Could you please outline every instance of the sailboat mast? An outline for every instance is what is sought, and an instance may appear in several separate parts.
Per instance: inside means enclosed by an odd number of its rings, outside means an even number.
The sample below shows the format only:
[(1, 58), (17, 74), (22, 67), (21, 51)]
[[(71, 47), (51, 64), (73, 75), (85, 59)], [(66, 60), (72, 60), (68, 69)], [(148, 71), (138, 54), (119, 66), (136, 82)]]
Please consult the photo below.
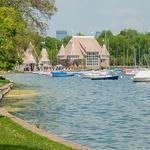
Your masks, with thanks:
[(136, 49), (134, 47), (134, 59), (135, 69), (137, 64), (136, 59)]
[(139, 67), (141, 64), (140, 58), (141, 56), (141, 51), (140, 48), (141, 50), (140, 45), (140, 41), (139, 43)]
[(107, 49), (107, 39), (106, 30), (105, 32), (105, 45)]

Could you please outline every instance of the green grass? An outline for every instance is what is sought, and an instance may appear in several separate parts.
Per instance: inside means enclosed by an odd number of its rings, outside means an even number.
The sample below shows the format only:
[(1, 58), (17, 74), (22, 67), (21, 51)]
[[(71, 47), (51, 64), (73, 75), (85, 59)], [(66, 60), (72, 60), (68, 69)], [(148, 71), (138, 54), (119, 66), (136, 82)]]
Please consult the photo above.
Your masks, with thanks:
[(0, 78), (0, 87), (4, 86), (6, 84), (10, 82), (7, 80), (1, 80)]
[(46, 138), (39, 135), (35, 134), (28, 130), (15, 123), (8, 118), (6, 117), (0, 116), (0, 150), (72, 150), (72, 148), (70, 148), (61, 144), (51, 141)]

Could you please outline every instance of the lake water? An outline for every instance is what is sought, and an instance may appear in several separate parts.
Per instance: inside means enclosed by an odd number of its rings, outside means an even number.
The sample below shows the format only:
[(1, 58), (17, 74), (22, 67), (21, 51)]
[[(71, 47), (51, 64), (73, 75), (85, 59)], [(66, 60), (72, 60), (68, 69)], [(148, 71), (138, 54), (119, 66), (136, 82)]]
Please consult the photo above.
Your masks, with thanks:
[(16, 83), (17, 88), (26, 89), (35, 89), (40, 95), (23, 99), (21, 103), (12, 107), (19, 107), (24, 108), (24, 111), (12, 113), (19, 117), (35, 124), (39, 124), (41, 128), (64, 138), (64, 139), (72, 141), (79, 144), (100, 150), (146, 150), (150, 149), (150, 83), (133, 83), (130, 77), (125, 77), (121, 78), (117, 81), (95, 81), (79, 78), (81, 77), (61, 78), (55, 78), (44, 76), (29, 74), (15, 74), (6, 76)]

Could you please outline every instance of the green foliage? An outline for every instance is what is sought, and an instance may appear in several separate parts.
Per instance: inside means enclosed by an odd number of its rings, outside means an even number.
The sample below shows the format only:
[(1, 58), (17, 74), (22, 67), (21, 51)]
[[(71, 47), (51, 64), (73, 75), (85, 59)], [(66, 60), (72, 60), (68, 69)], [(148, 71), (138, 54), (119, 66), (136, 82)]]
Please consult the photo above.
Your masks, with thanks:
[(0, 7), (6, 6), (7, 7), (12, 7), (23, 13), (24, 17), (25, 20), (27, 21), (30, 28), (35, 29), (39, 28), (42, 34), (42, 32), (46, 27), (46, 25), (41, 18), (44, 17), (47, 19), (47, 18), (51, 18), (51, 17), (57, 10), (55, 6), (55, 0), (0, 0)]
[(46, 138), (39, 135), (35, 134), (28, 130), (15, 123), (8, 118), (6, 117), (0, 116), (0, 149), (3, 150), (72, 150), (72, 148), (70, 148), (64, 145), (51, 141)]
[[(25, 0), (27, 1), (21, 0), (0, 0), (0, 70), (12, 70), (15, 66), (17, 64), (21, 64), (23, 63), (22, 56), (24, 52), (24, 50), (26, 50), (29, 43), (30, 41), (34, 45), (37, 53), (39, 55), (42, 48), (41, 42), (45, 40), (45, 38), (41, 36), (40, 36), (38, 32), (34, 31), (39, 28), (42, 31), (40, 32), (44, 31), (45, 27), (44, 23), (40, 20), (41, 16), (49, 18), (53, 15), (55, 11), (57, 11), (54, 0)], [(56, 49), (49, 47), (51, 48), (48, 47), (52, 53), (50, 53), (51, 55), (50, 56), (53, 60), (56, 55)], [(59, 44), (57, 42), (58, 46), (59, 48)], [(56, 58), (55, 60), (55, 64), (56, 62)]]
[(17, 61), (18, 57), (15, 43), (17, 36), (21, 35), (23, 33), (26, 26), (26, 25), (22, 18), (22, 14), (13, 8), (9, 7), (0, 7), (0, 69), (4, 69), (11, 70), (15, 65)]
[(7, 80), (1, 80), (0, 78), (0, 87), (5, 85), (9, 83), (9, 81)]
[(23, 64), (23, 60), (22, 57), (18, 57), (17, 62), (19, 65)]
[(61, 41), (55, 38), (50, 37), (46, 37), (44, 40), (45, 44), (44, 44), (46, 49), (47, 49), (49, 56), (50, 59), (53, 65), (56, 65), (57, 63), (57, 54), (60, 48), (62, 43), (61, 42)]
[(80, 32), (79, 32), (75, 35), (80, 36), (84, 36), (84, 34)]
[(63, 40), (63, 45), (66, 46), (70, 40), (71, 40), (72, 36), (66, 36)]
[(111, 31), (103, 31), (99, 37), (98, 36), (97, 40), (100, 44), (101, 45), (106, 44), (108, 51), (109, 49), (110, 57), (110, 61), (111, 65), (118, 65), (122, 66), (135, 65), (135, 61), (137, 65), (144, 65), (146, 66), (150, 64), (150, 34), (148, 33), (142, 34), (144, 33), (139, 33), (138, 31), (130, 29), (124, 29), (126, 30), (122, 30), (119, 34), (115, 35), (113, 35)]

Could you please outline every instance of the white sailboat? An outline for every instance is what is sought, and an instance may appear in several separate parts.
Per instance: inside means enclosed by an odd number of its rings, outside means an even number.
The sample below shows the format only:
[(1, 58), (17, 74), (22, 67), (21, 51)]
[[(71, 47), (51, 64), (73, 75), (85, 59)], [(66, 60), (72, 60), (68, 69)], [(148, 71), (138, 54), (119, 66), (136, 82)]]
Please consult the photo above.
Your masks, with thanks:
[(108, 70), (102, 70), (98, 71), (94, 71), (83, 73), (82, 76), (84, 78), (94, 80), (118, 80), (118, 78), (119, 76)]
[[(143, 67), (143, 69), (138, 71), (133, 78), (133, 82), (150, 82), (150, 69), (145, 69), (147, 68), (144, 69)], [(149, 64), (148, 60), (146, 60), (148, 68), (149, 68)], [(145, 59), (146, 59), (146, 58), (145, 57)]]
[(133, 81), (136, 82), (150, 82), (150, 70), (141, 70), (143, 71), (139, 71), (133, 78)]

